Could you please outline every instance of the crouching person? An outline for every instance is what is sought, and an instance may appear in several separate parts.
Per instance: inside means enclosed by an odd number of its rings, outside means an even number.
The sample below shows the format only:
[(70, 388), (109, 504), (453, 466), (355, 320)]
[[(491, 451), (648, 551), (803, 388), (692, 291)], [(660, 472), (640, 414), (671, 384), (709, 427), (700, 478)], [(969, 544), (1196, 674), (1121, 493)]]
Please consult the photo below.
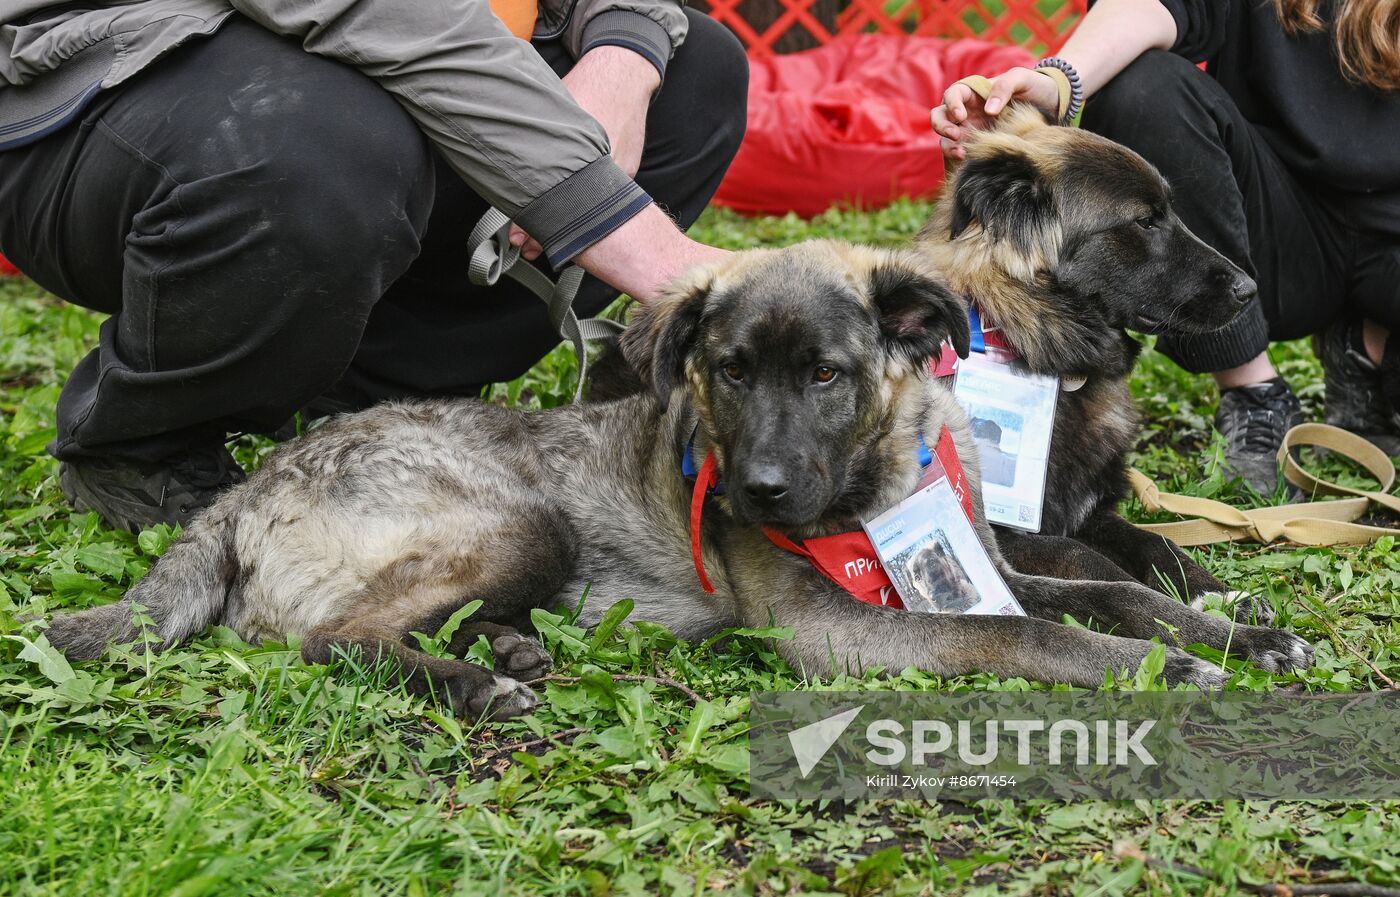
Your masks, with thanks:
[(274, 432), (299, 411), (353, 410), (390, 397), (476, 394), (484, 384), (518, 376), (558, 341), (541, 302), (511, 280), (487, 289), (470, 283), (465, 245), (473, 225), (493, 205), (515, 221), (512, 240), (540, 265), (578, 264), (588, 272), (575, 304), (580, 316), (598, 312), (623, 290), (646, 303), (680, 270), (725, 254), (683, 235), (714, 193), (743, 135), (748, 67), (738, 42), (717, 23), (668, 0), (451, 0), (435, 3), (354, 3), (347, 0), (151, 0), (81, 9), (53, 0), (20, 0), (0, 14), (0, 250), (43, 287), (73, 303), (108, 314), (98, 345), (72, 372), (59, 400), (54, 453), (68, 499), (125, 529), (186, 521), (243, 474), (223, 445), (230, 432)]
[(1277, 453), (1287, 429), (1303, 420), (1302, 406), (1267, 354), (1269, 342), (1310, 336), (1326, 375), (1326, 421), (1362, 434), (1392, 456), (1400, 456), (1400, 343), (1393, 335), (1400, 322), (1400, 109), (1400, 8), (1391, 0), (1097, 0), (1055, 60), (1002, 73), (986, 103), (965, 85), (954, 85), (933, 115), (947, 155), (960, 159), (965, 129), (983, 125), (1012, 99), (1032, 103), (1051, 117), (1059, 113), (1057, 83), (1062, 72), (1073, 77), (1073, 108), (1087, 97), (1081, 125), (1138, 151), (1172, 183), (1174, 208), (1192, 231), (1255, 279), (1259, 296), (1228, 326), (1212, 334), (1163, 337), (1157, 347), (1188, 371), (1211, 373), (1221, 392), (1215, 423), (1226, 443), (1226, 459), (1237, 474), (1263, 495), (1278, 485)]

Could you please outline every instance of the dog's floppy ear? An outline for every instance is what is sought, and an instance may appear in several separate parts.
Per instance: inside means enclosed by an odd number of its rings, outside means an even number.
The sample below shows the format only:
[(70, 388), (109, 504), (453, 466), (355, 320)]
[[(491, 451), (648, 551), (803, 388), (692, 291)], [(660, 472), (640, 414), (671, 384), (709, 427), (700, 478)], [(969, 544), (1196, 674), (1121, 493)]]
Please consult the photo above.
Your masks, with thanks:
[(663, 295), (653, 302), (640, 308), (620, 340), (624, 356), (643, 382), (654, 390), (664, 412), (675, 387), (684, 380), (686, 360), (694, 346), (706, 300), (713, 285), (715, 271), (703, 268), (693, 271), (669, 285)]
[(950, 342), (960, 357), (967, 357), (970, 350), (970, 330), (966, 306), (939, 277), (908, 256), (892, 253), (875, 264), (870, 273), (870, 295), (878, 313), (882, 340), (891, 354), (914, 363), (936, 356), (945, 340)]
[(1022, 252), (1030, 253), (1038, 242), (1037, 237), (1054, 215), (1053, 200), (1049, 181), (1029, 155), (1020, 148), (1002, 145), (984, 154), (976, 154), (962, 165), (955, 176), (950, 238), (956, 238), (975, 220), (993, 240), (1007, 240)]

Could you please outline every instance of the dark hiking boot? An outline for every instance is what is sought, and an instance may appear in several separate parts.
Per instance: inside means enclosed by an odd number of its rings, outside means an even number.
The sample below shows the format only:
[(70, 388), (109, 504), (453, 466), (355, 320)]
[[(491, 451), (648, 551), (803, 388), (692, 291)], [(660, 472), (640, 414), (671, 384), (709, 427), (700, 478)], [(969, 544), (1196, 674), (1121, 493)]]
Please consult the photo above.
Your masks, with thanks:
[(1360, 342), (1359, 321), (1339, 320), (1312, 339), (1313, 351), (1322, 364), (1325, 376), (1325, 421), (1329, 424), (1348, 430), (1367, 439), (1391, 456), (1400, 455), (1400, 415), (1384, 394), (1381, 370), (1369, 360)]
[(1390, 433), (1396, 438), (1385, 451), (1392, 457), (1400, 456), (1400, 339), (1392, 332), (1388, 337), (1383, 348), (1382, 361), (1379, 369), (1381, 392), (1385, 405), (1385, 410), (1389, 412), (1391, 425)]
[(97, 512), (109, 526), (136, 532), (159, 523), (187, 526), (192, 518), (213, 502), (220, 490), (246, 480), (244, 472), (224, 447), (220, 445), (214, 448), (205, 448), (164, 462), (146, 463), (117, 459), (96, 458), (62, 462), (60, 466), (60, 484), (65, 495), (76, 510)]
[[(1226, 440), (1226, 461), (1231, 470), (1262, 496), (1272, 495), (1279, 481), (1278, 451), (1288, 430), (1304, 420), (1300, 403), (1285, 380), (1279, 376), (1265, 383), (1229, 389), (1222, 392), (1215, 418), (1216, 428)], [(1290, 497), (1297, 491), (1290, 488)]]

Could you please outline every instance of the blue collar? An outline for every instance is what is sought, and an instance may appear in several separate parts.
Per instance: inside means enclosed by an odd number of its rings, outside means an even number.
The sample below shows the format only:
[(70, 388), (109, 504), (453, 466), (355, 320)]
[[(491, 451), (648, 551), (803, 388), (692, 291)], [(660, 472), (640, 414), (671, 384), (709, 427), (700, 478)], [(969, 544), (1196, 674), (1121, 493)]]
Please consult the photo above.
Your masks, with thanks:
[[(699, 469), (694, 460), (694, 441), (698, 428), (698, 424), (691, 434), (683, 450), (681, 458), (681, 470), (684, 477), (688, 479), (695, 479), (699, 474)], [(932, 463), (932, 454), (927, 446), (923, 433), (919, 432), (916, 453), (916, 458), (921, 471)], [(723, 495), (725, 490), (723, 482), (717, 480), (710, 494)], [(979, 327), (978, 331), (979, 339), (981, 331)]]
[[(694, 460), (694, 443), (699, 424), (694, 428), (683, 450), (681, 460), (681, 468), (683, 476), (687, 479), (696, 479), (699, 474), (699, 469)], [(714, 487), (710, 490), (711, 494), (722, 495), (725, 491), (723, 483), (717, 479)]]
[(972, 352), (985, 353), (986, 347), (984, 334), (979, 312), (974, 305), (968, 304), (968, 314), (970, 329), (970, 348)]

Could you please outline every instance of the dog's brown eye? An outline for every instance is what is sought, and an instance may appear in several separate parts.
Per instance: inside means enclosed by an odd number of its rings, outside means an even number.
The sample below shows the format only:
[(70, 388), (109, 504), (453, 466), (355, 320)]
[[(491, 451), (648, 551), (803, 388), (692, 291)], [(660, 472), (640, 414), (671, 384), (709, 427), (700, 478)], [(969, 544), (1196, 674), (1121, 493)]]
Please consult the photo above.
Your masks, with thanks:
[(744, 373), (742, 368), (736, 363), (728, 363), (723, 366), (723, 371), (727, 377), (736, 382), (742, 382), (744, 378)]
[(1156, 220), (1151, 216), (1136, 219), (1136, 224), (1143, 229), (1151, 230), (1156, 228)]
[(815, 368), (813, 375), (814, 382), (821, 383), (829, 383), (836, 377), (837, 372), (833, 367), (822, 365)]

